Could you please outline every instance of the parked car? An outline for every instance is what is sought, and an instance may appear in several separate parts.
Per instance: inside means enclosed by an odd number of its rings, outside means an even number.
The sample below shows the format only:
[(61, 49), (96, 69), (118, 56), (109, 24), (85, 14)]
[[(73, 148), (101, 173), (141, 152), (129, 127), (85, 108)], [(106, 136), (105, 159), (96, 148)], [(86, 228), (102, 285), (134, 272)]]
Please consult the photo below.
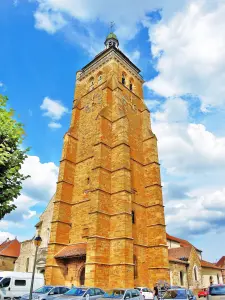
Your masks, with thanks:
[(198, 296), (199, 298), (203, 297), (207, 297), (208, 293), (208, 290), (206, 289), (202, 289), (202, 290), (198, 292)]
[[(53, 286), (47, 285), (35, 290), (32, 294), (32, 299), (39, 300), (50, 300), (58, 296), (63, 294), (69, 290), (69, 288), (64, 286)], [(21, 298), (21, 300), (28, 300), (29, 298), (29, 293), (24, 295)]]
[(216, 299), (225, 300), (225, 284), (221, 284), (217, 285), (213, 285), (209, 287), (208, 295), (207, 296), (207, 300), (211, 300), (214, 299), (214, 300)]
[(140, 294), (142, 295), (144, 299), (150, 299), (152, 300), (154, 298), (153, 293), (153, 291), (146, 287), (136, 287), (135, 289), (139, 290)]
[(180, 288), (176, 289), (168, 289), (163, 296), (163, 299), (174, 299), (191, 300), (196, 300), (196, 298), (192, 291), (184, 288)]
[(57, 300), (80, 300), (85, 298), (88, 300), (95, 300), (102, 297), (105, 293), (102, 289), (96, 288), (91, 288), (84, 287), (80, 288), (72, 288), (63, 295), (57, 297)]
[[(24, 294), (29, 292), (31, 284), (32, 273), (20, 272), (7, 271), (3, 271), (1, 272), (0, 273), (0, 300), (7, 299), (19, 298)], [(44, 279), (43, 274), (36, 274), (34, 278), (34, 288), (36, 289), (40, 287), (44, 284)]]
[(105, 295), (101, 298), (102, 300), (109, 299), (122, 299), (120, 300), (130, 299), (132, 298), (134, 300), (142, 300), (144, 299), (142, 295), (140, 294), (139, 290), (135, 289), (111, 289), (113, 290), (106, 291)]

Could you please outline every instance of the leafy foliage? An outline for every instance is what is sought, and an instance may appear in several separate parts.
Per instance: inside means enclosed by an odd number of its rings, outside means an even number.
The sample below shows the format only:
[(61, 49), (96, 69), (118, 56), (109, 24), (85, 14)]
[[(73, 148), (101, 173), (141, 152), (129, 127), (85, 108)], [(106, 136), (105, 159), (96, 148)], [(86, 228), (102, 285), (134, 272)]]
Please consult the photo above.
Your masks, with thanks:
[(7, 214), (16, 208), (14, 201), (20, 194), (22, 187), (22, 182), (29, 176), (25, 176), (19, 172), (24, 161), (27, 156), (26, 153), (29, 149), (22, 150), (20, 147), (23, 141), (24, 133), (23, 125), (19, 122), (14, 119), (14, 111), (11, 109), (7, 109), (7, 103), (8, 97), (0, 95), (0, 220)]

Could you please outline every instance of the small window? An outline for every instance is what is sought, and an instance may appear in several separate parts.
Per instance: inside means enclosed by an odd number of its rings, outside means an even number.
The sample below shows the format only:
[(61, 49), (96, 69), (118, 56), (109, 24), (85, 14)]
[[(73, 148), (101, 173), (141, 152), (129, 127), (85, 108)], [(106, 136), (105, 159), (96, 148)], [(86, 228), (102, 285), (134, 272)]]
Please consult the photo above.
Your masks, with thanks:
[(135, 224), (135, 213), (132, 209), (132, 223)]
[(183, 277), (183, 273), (184, 272), (180, 271), (180, 285), (183, 286), (184, 284)]
[(218, 285), (220, 283), (219, 276), (219, 274), (217, 274), (217, 279)]
[(112, 45), (112, 41), (110, 41), (109, 44), (110, 48)]
[(101, 83), (102, 79), (102, 75), (100, 74), (98, 77), (98, 83)]
[(194, 269), (194, 276), (196, 282), (198, 280), (197, 271), (197, 266), (195, 266)]
[(137, 259), (136, 255), (133, 256), (134, 270), (134, 278), (135, 280), (138, 276), (137, 263)]
[(15, 280), (15, 286), (26, 286), (26, 280)]
[(132, 83), (130, 83), (129, 86), (129, 87), (132, 92), (133, 87)]
[(11, 279), (12, 278), (4, 278), (3, 280), (2, 278), (1, 285), (3, 288), (8, 287), (9, 287)]
[(89, 85), (90, 83), (90, 89), (91, 91), (94, 87), (94, 80), (93, 76), (90, 80)]
[(122, 84), (125, 85), (126, 84), (125, 75), (123, 72), (122, 77)]
[(26, 272), (28, 272), (29, 268), (29, 256), (26, 260)]

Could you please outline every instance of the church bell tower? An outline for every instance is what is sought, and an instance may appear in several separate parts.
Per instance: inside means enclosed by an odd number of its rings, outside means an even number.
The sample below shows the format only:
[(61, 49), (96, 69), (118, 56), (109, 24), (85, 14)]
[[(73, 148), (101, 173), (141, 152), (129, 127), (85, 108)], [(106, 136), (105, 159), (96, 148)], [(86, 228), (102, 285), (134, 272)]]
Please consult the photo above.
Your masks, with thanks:
[(78, 286), (83, 285), (104, 288), (124, 288), (138, 286), (147, 286), (151, 287), (159, 280), (169, 281), (168, 251), (167, 246), (164, 213), (160, 175), (160, 166), (158, 160), (157, 139), (151, 129), (150, 118), (150, 113), (143, 99), (143, 79), (137, 66), (131, 62), (125, 54), (119, 50), (119, 42), (115, 33), (110, 33), (107, 37), (105, 43), (105, 49), (81, 70), (76, 73), (76, 84), (70, 128), (65, 135), (54, 204), (54, 208), (45, 274), (46, 284), (61, 284)]

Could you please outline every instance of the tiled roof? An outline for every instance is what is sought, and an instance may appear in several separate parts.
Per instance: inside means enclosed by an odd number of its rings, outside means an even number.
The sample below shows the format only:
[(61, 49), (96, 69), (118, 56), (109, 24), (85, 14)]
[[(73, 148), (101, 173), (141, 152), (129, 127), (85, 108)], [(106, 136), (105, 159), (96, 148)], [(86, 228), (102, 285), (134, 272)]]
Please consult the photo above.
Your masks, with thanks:
[(186, 240), (182, 239), (172, 236), (167, 233), (166, 236), (167, 234), (167, 239), (170, 240), (180, 243), (180, 246), (183, 247), (192, 246), (198, 251), (202, 252), (203, 251), (199, 249), (194, 246), (189, 242)]
[(172, 257), (177, 259), (180, 260), (180, 258), (186, 258), (188, 259), (190, 255), (192, 247), (193, 246), (187, 246), (185, 247), (181, 247), (168, 249), (169, 257)]
[(210, 262), (204, 261), (206, 260), (201, 260), (201, 266), (207, 268), (220, 269), (220, 270), (223, 269)]
[(20, 254), (20, 244), (17, 239), (13, 239), (15, 240), (7, 240), (1, 244), (0, 245), (0, 256), (14, 257), (18, 257)]
[(225, 268), (225, 256), (222, 256), (218, 262), (217, 261), (216, 266), (223, 267)]
[(61, 250), (55, 255), (55, 258), (65, 258), (78, 257), (85, 256), (86, 254), (86, 243), (79, 243), (81, 244), (70, 245), (65, 247)]

